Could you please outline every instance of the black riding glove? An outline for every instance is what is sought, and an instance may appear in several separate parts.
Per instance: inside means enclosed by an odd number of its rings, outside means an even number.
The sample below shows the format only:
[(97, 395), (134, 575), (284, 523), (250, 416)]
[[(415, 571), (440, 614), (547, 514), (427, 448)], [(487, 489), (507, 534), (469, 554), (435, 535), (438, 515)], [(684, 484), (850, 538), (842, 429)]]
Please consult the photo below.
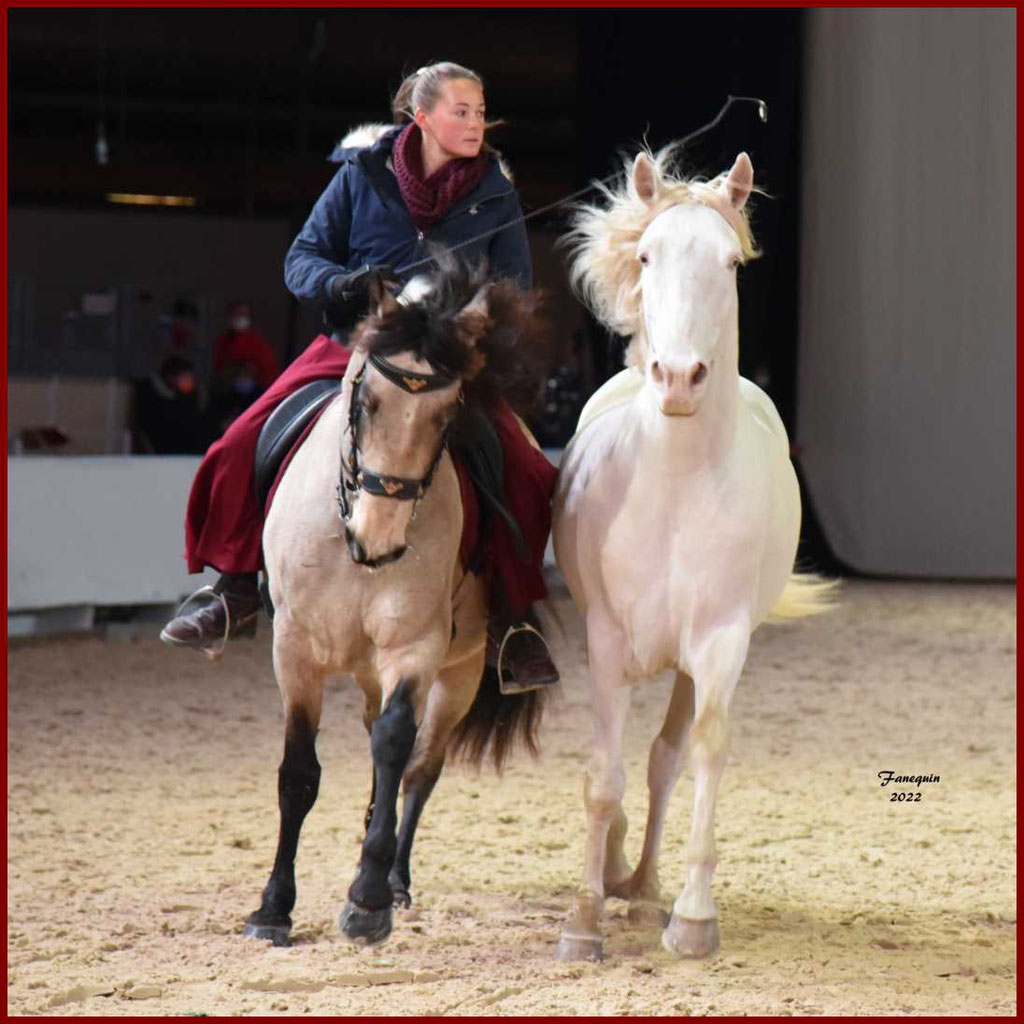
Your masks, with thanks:
[(386, 263), (372, 266), (365, 266), (352, 274), (339, 274), (329, 280), (326, 287), (327, 298), (331, 303), (344, 304), (367, 300), (371, 283), (376, 279), (386, 282), (395, 280), (394, 269)]
[(371, 293), (371, 285), (376, 281), (390, 282), (396, 280), (394, 269), (385, 263), (372, 266), (365, 266), (352, 274), (339, 274), (329, 279), (325, 287), (325, 316), (329, 324), (337, 328), (348, 329), (368, 311)]

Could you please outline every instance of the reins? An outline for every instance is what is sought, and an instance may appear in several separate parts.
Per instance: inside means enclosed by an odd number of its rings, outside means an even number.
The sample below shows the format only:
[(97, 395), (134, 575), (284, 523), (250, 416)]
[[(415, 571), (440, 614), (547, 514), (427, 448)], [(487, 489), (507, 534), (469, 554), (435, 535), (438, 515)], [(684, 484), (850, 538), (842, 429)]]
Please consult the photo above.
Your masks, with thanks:
[[(602, 179), (593, 181), (586, 186), (564, 197), (537, 209), (528, 214), (523, 214), (505, 223), (474, 236), (460, 243), (444, 248), (448, 252), (454, 252), (498, 233), (510, 227), (523, 223), (549, 211), (574, 201), (594, 189), (612, 182), (618, 177), (618, 171)], [(694, 139), (715, 127), (723, 118), (733, 103), (742, 102), (757, 103), (760, 121), (767, 122), (767, 105), (764, 100), (754, 97), (729, 95), (726, 101), (714, 119), (695, 131), (670, 144), (674, 148), (681, 148)], [(432, 255), (395, 270), (395, 274), (406, 274), (436, 261), (436, 257)]]

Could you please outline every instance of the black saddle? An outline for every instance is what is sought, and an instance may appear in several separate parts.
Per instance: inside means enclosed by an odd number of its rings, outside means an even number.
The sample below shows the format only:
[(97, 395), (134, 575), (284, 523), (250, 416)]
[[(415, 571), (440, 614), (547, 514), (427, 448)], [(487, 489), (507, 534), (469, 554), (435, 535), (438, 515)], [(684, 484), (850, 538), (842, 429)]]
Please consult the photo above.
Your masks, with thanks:
[(257, 443), (255, 459), (255, 492), (259, 508), (263, 511), (283, 460), (311, 420), (340, 390), (340, 381), (337, 377), (311, 381), (283, 400), (272, 413), (262, 428)]

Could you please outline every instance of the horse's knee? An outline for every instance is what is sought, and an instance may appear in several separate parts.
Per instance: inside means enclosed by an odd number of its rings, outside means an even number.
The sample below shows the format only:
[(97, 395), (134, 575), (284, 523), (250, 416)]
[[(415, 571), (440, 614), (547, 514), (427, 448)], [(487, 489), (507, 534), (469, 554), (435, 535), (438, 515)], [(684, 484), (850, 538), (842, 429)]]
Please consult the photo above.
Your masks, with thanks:
[(625, 790), (625, 774), (621, 768), (612, 768), (602, 763), (591, 765), (586, 774), (584, 788), (584, 800), (586, 808), (591, 815), (598, 818), (612, 820), (621, 807), (621, 803)]
[(371, 731), (371, 749), (374, 765), (379, 769), (389, 769), (403, 771), (412, 752), (416, 737), (415, 709), (412, 698), (415, 680), (403, 679), (396, 688), (382, 713), (373, 724)]
[(694, 760), (701, 764), (714, 761), (724, 754), (728, 740), (728, 710), (717, 703), (709, 703), (699, 713), (690, 728), (689, 743)]
[(311, 764), (290, 764), (286, 761), (282, 763), (279, 769), (278, 784), (279, 801), (283, 806), (292, 808), (303, 814), (308, 813), (317, 798), (321, 773), (321, 766), (315, 761)]
[(286, 733), (284, 756), (279, 768), (278, 781), (279, 800), (283, 806), (294, 807), (302, 814), (306, 813), (315, 802), (318, 792), (321, 770), (315, 751), (315, 741), (316, 729), (308, 715), (301, 711), (293, 711), (289, 715)]

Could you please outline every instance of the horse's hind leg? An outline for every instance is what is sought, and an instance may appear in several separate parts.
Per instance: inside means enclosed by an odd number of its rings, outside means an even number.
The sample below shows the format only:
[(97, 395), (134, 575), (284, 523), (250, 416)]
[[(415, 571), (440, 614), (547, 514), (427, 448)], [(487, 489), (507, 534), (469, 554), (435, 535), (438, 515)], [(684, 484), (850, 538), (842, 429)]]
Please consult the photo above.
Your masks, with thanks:
[(322, 705), (323, 675), (307, 658), (295, 654), (296, 645), (280, 641), (281, 633), (275, 633), (274, 657), (275, 669), (284, 704), (285, 722), (285, 748), (278, 779), (280, 827), (277, 851), (270, 879), (263, 891), (260, 907), (247, 918), (244, 931), (245, 936), (271, 940), (274, 945), (287, 945), (292, 923), (290, 915), (296, 899), (294, 864), (301, 827), (317, 796), (321, 770), (315, 752), (315, 741)]
[(443, 768), (447, 746), (453, 729), (466, 714), (472, 704), (483, 670), (483, 654), (482, 650), (441, 671), (430, 691), (415, 747), (403, 779), (403, 813), (398, 835), (395, 859), (389, 877), (394, 906), (411, 906), (411, 882), (410, 861), (415, 832), (421, 815)]
[(714, 833), (714, 819), (718, 787), (726, 759), (728, 712), (731, 699), (745, 660), (749, 643), (749, 627), (745, 622), (717, 629), (708, 639), (694, 665), (696, 716), (689, 733), (695, 774), (693, 818), (686, 854), (686, 880), (684, 890), (675, 902), (671, 919), (662, 936), (663, 947), (684, 957), (702, 957), (716, 950), (719, 944), (717, 910), (711, 891), (711, 881), (717, 861)]
[(583, 877), (570, 918), (564, 928), (558, 946), (558, 956), (562, 959), (598, 959), (603, 955), (600, 922), (604, 900), (604, 882), (609, 834), (613, 824), (622, 816), (621, 802), (625, 787), (625, 776), (622, 763), (622, 740), (630, 696), (629, 686), (623, 680), (622, 661), (625, 644), (620, 632), (603, 617), (598, 621), (588, 615), (587, 628), (592, 701), (595, 723), (595, 736), (593, 756), (585, 778), (584, 799), (587, 816), (587, 828)]
[(630, 900), (629, 915), (631, 921), (656, 923), (663, 926), (668, 923), (668, 915), (659, 905), (660, 892), (657, 863), (667, 805), (679, 775), (687, 730), (693, 720), (694, 694), (693, 681), (684, 673), (678, 671), (663, 726), (651, 746), (648, 764), (649, 807), (642, 853), (633, 874), (608, 893)]
[(371, 748), (375, 775), (374, 800), (357, 875), (349, 889), (348, 901), (339, 918), (338, 927), (350, 939), (368, 943), (382, 942), (390, 933), (392, 926), (392, 893), (388, 878), (396, 852), (396, 804), (401, 781), (416, 738), (415, 701), (417, 679), (404, 676), (393, 690), (382, 713), (371, 726)]

